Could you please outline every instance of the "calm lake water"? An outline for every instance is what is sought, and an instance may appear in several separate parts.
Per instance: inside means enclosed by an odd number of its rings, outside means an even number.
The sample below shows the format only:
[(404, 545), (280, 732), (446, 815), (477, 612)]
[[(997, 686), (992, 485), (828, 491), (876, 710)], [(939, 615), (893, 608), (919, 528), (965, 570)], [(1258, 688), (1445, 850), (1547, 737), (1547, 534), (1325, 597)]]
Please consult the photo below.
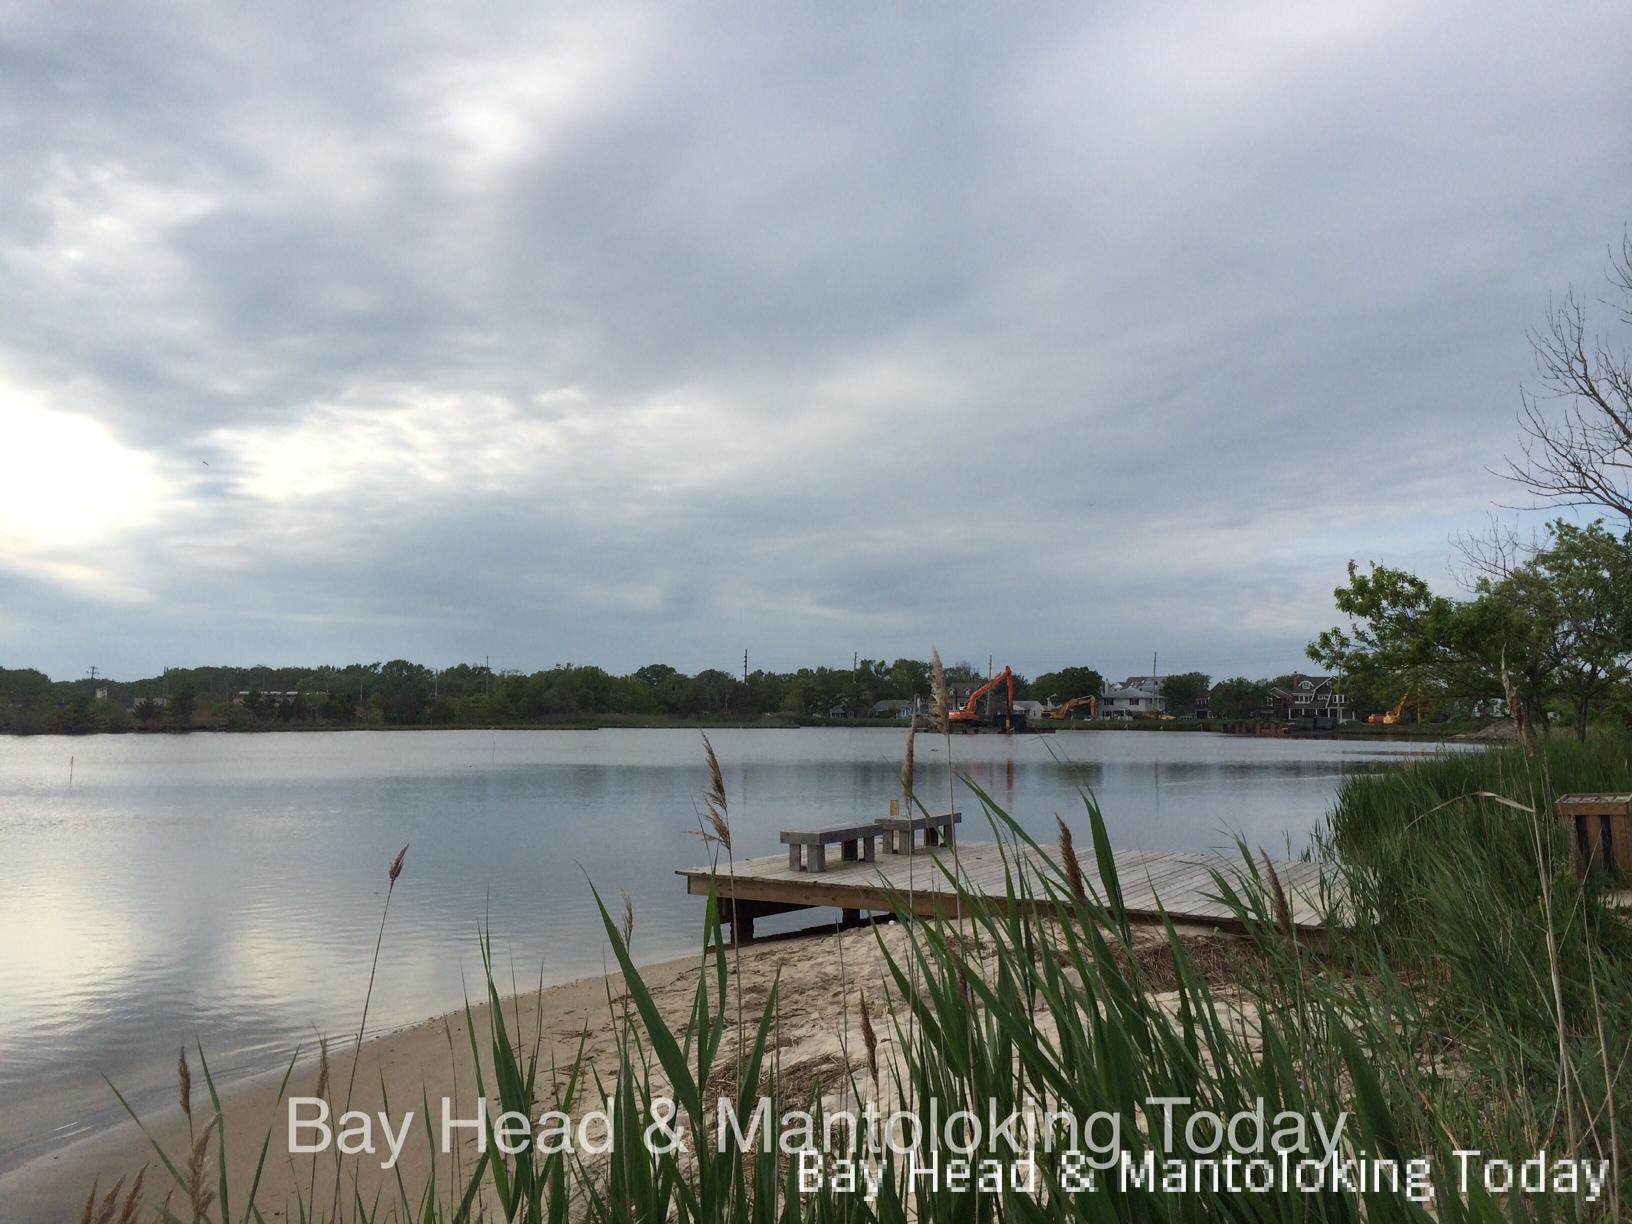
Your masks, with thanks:
[[(399, 1027), (460, 1005), (464, 980), (479, 983), (476, 930), (490, 923), (498, 955), (524, 985), (601, 972), (607, 955), (590, 881), (617, 911), (625, 889), (635, 898), (637, 956), (656, 960), (696, 948), (703, 903), (686, 896), (674, 868), (705, 861), (695, 813), (707, 780), (696, 730), (424, 732), (0, 739), (0, 1103), (35, 1105), (47, 1126), (0, 1130), (0, 1170), (116, 1118), (101, 1072), (145, 1103), (171, 1099), (176, 1046), (200, 1038), (219, 1077), (268, 1069), (319, 1031), (336, 1036), (357, 1024), (391, 856), (412, 844), (392, 904), (369, 1029)], [(1069, 732), (1047, 737), (960, 737), (952, 742), (957, 765), (1032, 831), (1051, 840), (1056, 811), (1083, 829), (1078, 780), (1097, 791), (1116, 847), (1183, 850), (1230, 845), (1235, 833), (1272, 852), (1303, 848), (1343, 777), (1424, 752), (1422, 745), (1267, 739), (1150, 732)], [(777, 853), (779, 828), (883, 814), (896, 793), (901, 731), (805, 729), (709, 732), (725, 770), (739, 855)], [(938, 794), (946, 779), (941, 741), (919, 738), (919, 790)], [(988, 837), (976, 800), (964, 793), (965, 837)], [(781, 920), (795, 926), (816, 922), (815, 912)]]

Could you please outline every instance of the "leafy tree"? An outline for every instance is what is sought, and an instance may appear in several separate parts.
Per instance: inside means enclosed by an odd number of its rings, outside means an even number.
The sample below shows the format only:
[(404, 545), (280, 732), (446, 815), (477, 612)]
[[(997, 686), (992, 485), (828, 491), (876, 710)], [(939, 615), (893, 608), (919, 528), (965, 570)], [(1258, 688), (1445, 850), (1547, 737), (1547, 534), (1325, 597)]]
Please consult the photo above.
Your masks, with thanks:
[(1591, 706), (1604, 700), (1632, 674), (1632, 539), (1611, 535), (1599, 521), (1583, 528), (1559, 520), (1550, 526), (1550, 544), (1491, 589), (1491, 598), (1507, 599), (1528, 628), (1533, 650), (1548, 673), (1549, 687), (1569, 704), (1578, 738), (1585, 740)]
[(412, 725), (424, 721), (428, 706), (431, 687), (431, 677), (427, 667), (402, 659), (394, 659), (382, 665), (379, 670), (375, 699), (385, 721), (397, 725)]
[(1366, 573), (1350, 561), (1348, 585), (1333, 592), (1339, 611), (1347, 615), (1348, 624), (1323, 631), (1308, 648), (1310, 658), (1337, 674), (1424, 697), (1467, 703), (1507, 695), (1522, 729), (1545, 702), (1545, 686), (1524, 626), (1510, 600), (1498, 597), (1487, 581), (1475, 601), (1461, 603), (1433, 592), (1423, 580), (1408, 572), (1373, 563)]
[(1162, 695), (1168, 713), (1184, 717), (1192, 717), (1198, 697), (1207, 692), (1211, 680), (1206, 674), (1198, 672), (1171, 674), (1162, 680)]
[(668, 664), (655, 663), (643, 666), (635, 671), (634, 677), (653, 689), (659, 689), (670, 679), (678, 675), (677, 670)]
[(1210, 708), (1214, 717), (1237, 720), (1251, 719), (1260, 715), (1268, 703), (1270, 686), (1268, 682), (1240, 676), (1221, 681), (1212, 688), (1210, 696)]
[(929, 696), (931, 687), (931, 666), (928, 661), (903, 658), (898, 658), (890, 666), (888, 672), (888, 696), (906, 700)]
[(197, 696), (197, 688), (190, 679), (180, 679), (171, 688), (167, 710), (171, 726), (177, 729), (185, 730), (191, 727)]
[(726, 714), (732, 707), (732, 698), (741, 683), (728, 673), (715, 669), (705, 669), (693, 678), (689, 687), (689, 700), (690, 712), (702, 714)]
[(1085, 666), (1069, 666), (1056, 671), (1039, 674), (1028, 686), (1031, 694), (1043, 700), (1060, 703), (1079, 696), (1101, 696), (1105, 688), (1103, 676), (1093, 668)]

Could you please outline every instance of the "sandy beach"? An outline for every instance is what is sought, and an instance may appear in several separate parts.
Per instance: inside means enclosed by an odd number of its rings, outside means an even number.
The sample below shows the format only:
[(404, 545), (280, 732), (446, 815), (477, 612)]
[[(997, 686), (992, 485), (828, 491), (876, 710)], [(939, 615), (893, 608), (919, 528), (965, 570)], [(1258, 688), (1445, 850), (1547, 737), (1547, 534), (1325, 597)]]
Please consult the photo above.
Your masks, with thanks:
[[(883, 996), (883, 963), (872, 927), (833, 935), (772, 939), (743, 948), (740, 957), (744, 1007), (756, 1016), (776, 975), (783, 980), (780, 1009), (783, 1068), (809, 1082), (846, 1079), (844, 1049), (852, 1040), (859, 989), (867, 989), (876, 1011)], [(346, 1162), (346, 1194), (354, 1171), (365, 1202), (383, 1185), (395, 1197), (397, 1172), (413, 1194), (432, 1171), (422, 1127), (422, 1093), (436, 1111), (444, 1095), (469, 1114), (475, 1096), (466, 1015), (461, 1010), (363, 1043), (351, 1108), (380, 1111), (382, 1081), (394, 1116), (413, 1108), (415, 1129), (394, 1171), (385, 1174), (371, 1158)], [(128, 1122), (31, 1162), (0, 1179), (4, 1219), (26, 1221), (77, 1218), (94, 1181), (105, 1190), (119, 1177), (132, 1178), (146, 1164), (147, 1202), (161, 1201), (171, 1180), (138, 1127)], [(271, 1119), (277, 1119), (256, 1200), (268, 1220), (295, 1218), (296, 1191), (327, 1204), (333, 1189), (333, 1158), (291, 1157), (286, 1149), (285, 1108), (276, 1102), (281, 1072), (237, 1084), (222, 1094), (223, 1130), (232, 1185), (241, 1193), (251, 1179)], [(614, 1017), (622, 1017), (623, 980), (617, 975), (580, 979), (504, 1001), (507, 1021), (528, 1040), (541, 1033), (541, 1064), (567, 1069), (583, 1046), (586, 1060), (606, 1077), (616, 1066)], [(670, 1023), (682, 1027), (696, 987), (699, 960), (693, 957), (642, 966), (641, 975)], [(144, 1123), (178, 1164), (189, 1148), (187, 1121), (177, 1102)], [(351, 1052), (332, 1051), (329, 1097), (339, 1113), (351, 1071)], [(290, 1077), (289, 1095), (313, 1095), (319, 1069), (305, 1058)], [(438, 1185), (472, 1166), (469, 1154), (439, 1156)], [(485, 1004), (472, 1012), (485, 1076), (489, 1017)], [(207, 1092), (195, 1071), (194, 1120), (201, 1127), (210, 1113)], [(898, 944), (903, 930), (891, 924), (875, 928), (888, 945)], [(12, 1126), (28, 1126), (27, 1115), (7, 1119)]]
[[(774, 981), (779, 981), (778, 1051), (783, 1083), (816, 1090), (830, 1103), (854, 1105), (852, 1081), (887, 1106), (889, 1075), (873, 1090), (860, 1035), (860, 999), (866, 993), (883, 1066), (896, 1050), (894, 1021), (906, 1022), (900, 999), (888, 984), (884, 950), (901, 953), (907, 928), (892, 923), (837, 932), (771, 939), (729, 952), (734, 974), (739, 964), (743, 1006), (752, 1026)], [(395, 1202), (398, 1173), (413, 1199), (433, 1171), (423, 1126), (423, 1099), (437, 1112), (444, 1096), (470, 1117), (475, 1093), (466, 1016), (461, 1010), (363, 1043), (351, 1108), (371, 1112), (383, 1109), (382, 1083), (393, 1119), (413, 1109), (413, 1127), (394, 1171), (382, 1171), (375, 1156), (346, 1161), (342, 1184), (348, 1199), (355, 1189), (366, 1203), (379, 1191)], [(0, 1179), (5, 1218), (26, 1221), (77, 1218), (94, 1182), (104, 1189), (147, 1166), (147, 1202), (161, 1201), (172, 1182), (136, 1125), (127, 1123), (33, 1161)], [(251, 1180), (271, 1120), (276, 1120), (256, 1201), (266, 1219), (297, 1219), (296, 1194), (327, 1204), (333, 1193), (333, 1157), (288, 1154), (285, 1106), (276, 1101), (281, 1072), (236, 1085), (222, 1094), (223, 1131), (231, 1185), (240, 1197)], [(581, 1046), (587, 1063), (607, 1081), (617, 1066), (616, 1032), (623, 1013), (623, 979), (616, 975), (585, 978), (503, 1001), (511, 1031), (541, 1042), (541, 1066), (557, 1068), (553, 1087), (560, 1087)], [(693, 957), (642, 966), (641, 975), (671, 1027), (682, 1028), (696, 988), (699, 960)], [(178, 1164), (189, 1149), (188, 1123), (177, 1103), (143, 1122)], [(1184, 933), (1194, 958), (1226, 977), (1236, 941), (1197, 927)], [(437, 1156), (436, 1183), (444, 1188), (472, 1167), (474, 1139)], [(350, 1050), (332, 1053), (329, 1098), (340, 1112), (352, 1069)], [(319, 1068), (305, 1059), (289, 1078), (288, 1095), (314, 1096)], [(492, 1082), (487, 1058), (488, 1008), (471, 1011), (485, 1076)], [(194, 1077), (194, 1122), (204, 1126), (211, 1110), (200, 1078)], [(1154, 966), (1167, 958), (1158, 931), (1140, 936)], [(553, 1105), (551, 1078), (543, 1073), (538, 1108)], [(718, 1066), (727, 1066), (733, 1039), (726, 1038)], [(27, 1116), (9, 1120), (26, 1127)]]

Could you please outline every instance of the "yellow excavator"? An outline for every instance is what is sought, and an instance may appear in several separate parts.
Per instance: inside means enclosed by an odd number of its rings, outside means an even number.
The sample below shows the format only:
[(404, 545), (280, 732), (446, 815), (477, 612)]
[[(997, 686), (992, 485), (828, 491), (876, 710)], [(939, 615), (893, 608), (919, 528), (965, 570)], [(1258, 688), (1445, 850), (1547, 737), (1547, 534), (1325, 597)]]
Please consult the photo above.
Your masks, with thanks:
[(1088, 717), (1091, 721), (1097, 717), (1097, 697), (1093, 695), (1086, 695), (1073, 698), (1055, 707), (1048, 711), (1049, 717), (1056, 720), (1067, 720), (1074, 711), (1086, 706), (1088, 710)]
[(1416, 686), (1409, 687), (1394, 707), (1385, 712), (1368, 716), (1367, 722), (1376, 725), (1395, 725), (1403, 722), (1407, 705), (1412, 707), (1418, 722), (1422, 722), (1422, 704)]

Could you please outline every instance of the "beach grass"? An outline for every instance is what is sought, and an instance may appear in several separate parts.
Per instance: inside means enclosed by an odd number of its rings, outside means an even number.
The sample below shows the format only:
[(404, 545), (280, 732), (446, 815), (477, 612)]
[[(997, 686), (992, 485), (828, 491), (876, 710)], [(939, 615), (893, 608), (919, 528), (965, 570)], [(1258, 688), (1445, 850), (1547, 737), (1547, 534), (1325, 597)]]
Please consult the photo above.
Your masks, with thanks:
[[(1126, 915), (1105, 822), (1090, 793), (1075, 821), (1060, 820), (1057, 861), (969, 780), (1009, 865), (1006, 897), (991, 905), (962, 887), (954, 865), (938, 867), (958, 891), (964, 917), (946, 922), (912, 918), (903, 898), (904, 940), (879, 939), (888, 981), (847, 992), (838, 1089), (785, 1074), (778, 1057), (779, 1016), (798, 984), (780, 982), (749, 1012), (715, 895), (707, 899), (694, 997), (682, 1024), (665, 1017), (630, 951), (632, 910), (600, 910), (627, 996), (607, 1004), (617, 1034), (615, 1070), (541, 1065), (540, 1040), (509, 1019), (485, 939), (485, 1024), (467, 1010), (468, 1066), (493, 1128), (481, 1154), (439, 1185), (434, 1151), (425, 1181), (366, 1193), (348, 1157), (313, 1163), (311, 1187), (288, 1212), (299, 1221), (626, 1220), (732, 1221), (1231, 1220), (1456, 1220), (1621, 1218), (1627, 1198), (1622, 1111), (1632, 1037), (1632, 943), (1601, 881), (1577, 882), (1548, 813), (1562, 790), (1628, 789), (1628, 743), (1623, 738), (1443, 755), (1346, 782), (1313, 853), (1333, 855), (1326, 932), (1317, 942), (1293, 928), (1280, 880), (1243, 844), (1238, 869), (1213, 876), (1244, 934), (1224, 976), (1192, 959), (1188, 938), (1169, 923), (1153, 948)], [(741, 1119), (765, 1096), (773, 1119), (785, 1110), (884, 1107), (1001, 1117), (1028, 1106), (1116, 1127), (1136, 1184), (1085, 1186), (1086, 1168), (1060, 1145), (1037, 1152), (1033, 1185), (954, 1188), (917, 1178), (898, 1154), (880, 1154), (876, 1193), (850, 1192), (828, 1179), (806, 1189), (789, 1153), (714, 1147), (723, 1096)], [(1249, 1114), (1265, 1101), (1272, 1113), (1346, 1120), (1335, 1158), (1369, 1160), (1393, 1175), (1295, 1192), (1252, 1192), (1201, 1181), (1178, 1193), (1138, 1171), (1195, 1159), (1193, 1121)], [(132, 1207), (130, 1169), (111, 1194), (93, 1188), (83, 1219), (265, 1220), (257, 1167), (238, 1185), (216, 1146), (227, 1123), (201, 1050), (197, 1052), (210, 1099), (189, 1152), (159, 1150)], [(1607, 1177), (1599, 1199), (1462, 1182), (1458, 1150), (1521, 1160), (1543, 1152), (1603, 1162)], [(577, 1113), (612, 1100), (610, 1154), (499, 1152), (498, 1114)], [(711, 843), (730, 846), (723, 783), (708, 798)], [(988, 1133), (969, 1159), (1011, 1163), (1015, 1155)], [(665, 1150), (660, 1141), (677, 1124), (691, 1142)], [(1297, 1156), (1328, 1155), (1310, 1133)], [(1094, 857), (1101, 893), (1079, 865)], [(866, 1156), (857, 1133), (840, 1154)], [(1077, 1135), (1079, 1153), (1106, 1136)], [(1183, 1101), (1163, 1116), (1151, 1101)]]

